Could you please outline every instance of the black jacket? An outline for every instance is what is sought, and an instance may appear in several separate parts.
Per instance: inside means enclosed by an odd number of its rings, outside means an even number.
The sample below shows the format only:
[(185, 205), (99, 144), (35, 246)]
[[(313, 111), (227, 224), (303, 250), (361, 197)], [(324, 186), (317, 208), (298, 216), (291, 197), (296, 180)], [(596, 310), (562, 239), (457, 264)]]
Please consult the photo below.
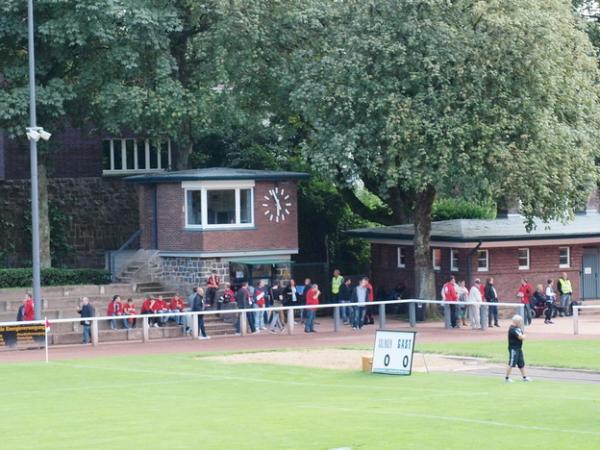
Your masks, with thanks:
[(202, 295), (196, 294), (193, 301), (192, 306), (192, 311), (203, 311), (204, 309), (204, 299)]
[[(94, 314), (94, 309), (91, 304), (87, 303), (89, 304), (83, 305), (82, 305), (78, 312), (80, 314), (81, 318), (85, 318), (94, 317), (95, 313)], [(91, 321), (81, 321), (82, 326), (83, 325), (89, 325)]]
[(497, 302), (498, 300), (496, 293), (496, 291), (493, 285), (489, 283), (487, 283), (485, 287), (485, 300), (489, 302)]
[(339, 296), (339, 300), (344, 301), (350, 301), (352, 296), (352, 291), (353, 291), (352, 287), (347, 285), (345, 283), (340, 287)]
[(241, 288), (241, 287), (236, 291), (235, 295), (235, 299), (237, 304), (238, 309), (245, 309), (249, 308), (249, 292), (247, 288)]
[(292, 289), (291, 285), (287, 285), (283, 291), (283, 298), (284, 296), (283, 302), (284, 306), (297, 306), (301, 304), (302, 299), (300, 294), (296, 291), (296, 302), (293, 302)]

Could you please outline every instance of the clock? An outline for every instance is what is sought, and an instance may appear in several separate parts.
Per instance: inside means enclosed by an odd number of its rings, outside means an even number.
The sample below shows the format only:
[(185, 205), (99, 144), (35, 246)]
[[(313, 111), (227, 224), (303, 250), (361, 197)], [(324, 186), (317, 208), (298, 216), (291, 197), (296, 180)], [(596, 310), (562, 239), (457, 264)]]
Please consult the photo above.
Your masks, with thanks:
[(268, 219), (269, 221), (279, 223), (285, 221), (290, 214), (290, 208), (292, 205), (289, 194), (284, 191), (286, 190), (276, 187), (269, 190), (266, 196), (264, 194), (262, 205), (264, 209), (264, 214)]

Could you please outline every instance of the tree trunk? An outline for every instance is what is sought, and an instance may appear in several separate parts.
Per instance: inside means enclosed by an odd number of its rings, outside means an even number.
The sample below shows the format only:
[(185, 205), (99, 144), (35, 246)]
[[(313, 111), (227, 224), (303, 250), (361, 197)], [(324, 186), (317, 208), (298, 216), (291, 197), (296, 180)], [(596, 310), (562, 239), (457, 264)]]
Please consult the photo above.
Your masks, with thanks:
[(175, 164), (177, 170), (182, 170), (189, 169), (189, 159), (192, 153), (193, 149), (193, 144), (189, 143), (191, 144), (185, 145), (181, 145), (178, 152), (176, 162), (176, 166)]
[(40, 246), (40, 264), (42, 269), (49, 268), (51, 267), (50, 239), (50, 228), (48, 202), (48, 185), (47, 170), (45, 156), (40, 152), (38, 163), (38, 182), (39, 210)]
[[(430, 248), (431, 227), (432, 219), (432, 209), (435, 196), (435, 191), (431, 186), (424, 191), (417, 193), (415, 198), (414, 221), (415, 232), (414, 237), (415, 279), (415, 290), (416, 298), (423, 299), (436, 299), (435, 281)], [(427, 307), (428, 313), (436, 309)], [(436, 305), (429, 305), (433, 307)]]

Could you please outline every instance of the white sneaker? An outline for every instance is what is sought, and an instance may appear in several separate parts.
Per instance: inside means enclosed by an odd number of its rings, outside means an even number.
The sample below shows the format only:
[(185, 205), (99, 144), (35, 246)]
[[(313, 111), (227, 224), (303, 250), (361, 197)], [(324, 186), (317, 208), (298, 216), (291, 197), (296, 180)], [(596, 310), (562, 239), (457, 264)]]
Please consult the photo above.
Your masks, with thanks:
[(235, 336), (241, 336), (241, 333), (235, 333)]
[(530, 382), (533, 380), (529, 377), (523, 377), (523, 381), (526, 382)]
[(505, 378), (505, 382), (508, 383), (513, 383), (513, 380), (510, 378)]
[(211, 338), (208, 336), (199, 336), (198, 339), (201, 340), (207, 340)]
[(260, 330), (256, 330), (251, 334), (259, 334), (260, 332)]

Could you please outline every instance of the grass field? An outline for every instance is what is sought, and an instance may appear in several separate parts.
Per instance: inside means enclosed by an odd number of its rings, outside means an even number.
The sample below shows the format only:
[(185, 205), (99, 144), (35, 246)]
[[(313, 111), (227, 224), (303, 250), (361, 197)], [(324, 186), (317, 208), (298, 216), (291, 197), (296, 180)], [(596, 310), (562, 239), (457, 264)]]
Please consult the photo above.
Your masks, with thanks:
[[(580, 339), (576, 340), (525, 341), (524, 350), (527, 364), (539, 366), (600, 370), (600, 339)], [(493, 361), (505, 363), (508, 355), (505, 343), (491, 342), (464, 342), (462, 343), (447, 343), (439, 344), (433, 343), (417, 344), (417, 351), (455, 355), (484, 357)]]
[(171, 355), (84, 360), (49, 363), (0, 365), (0, 432), (2, 449), (324, 449), (342, 448), (363, 449), (460, 449), (484, 447), (488, 449), (526, 448), (600, 449), (600, 385), (542, 382), (506, 384), (496, 377), (437, 374), (414, 374), (410, 377), (379, 376), (350, 371), (339, 371), (286, 366), (223, 363), (183, 354)]

